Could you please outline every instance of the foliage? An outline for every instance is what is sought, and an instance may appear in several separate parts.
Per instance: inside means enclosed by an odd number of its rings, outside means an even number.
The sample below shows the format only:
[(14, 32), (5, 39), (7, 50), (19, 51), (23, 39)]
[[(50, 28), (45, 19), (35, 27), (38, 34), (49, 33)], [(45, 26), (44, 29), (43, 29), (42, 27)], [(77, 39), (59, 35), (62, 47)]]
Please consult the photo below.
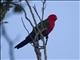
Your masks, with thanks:
[(20, 12), (18, 13), (22, 12), (22, 6), (20, 5), (16, 5), (14, 8), (14, 12)]

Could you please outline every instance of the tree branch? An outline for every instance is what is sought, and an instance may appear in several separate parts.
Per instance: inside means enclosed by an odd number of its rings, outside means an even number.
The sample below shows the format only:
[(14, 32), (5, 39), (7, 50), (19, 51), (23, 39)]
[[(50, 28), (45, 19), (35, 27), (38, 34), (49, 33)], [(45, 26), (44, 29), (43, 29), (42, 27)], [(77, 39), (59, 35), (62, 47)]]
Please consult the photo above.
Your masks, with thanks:
[(21, 17), (22, 23), (23, 25), (28, 34), (29, 34), (29, 32), (24, 23), (23, 19)]
[(39, 15), (36, 8), (35, 3), (33, 7), (33, 8), (38, 17), (41, 22), (42, 20)]
[[(34, 15), (31, 7), (28, 1), (29, 0), (25, 0), (28, 6), (33, 18), (35, 24), (37, 28), (37, 29), (39, 32), (42, 38), (43, 36), (40, 30), (39, 30), (39, 26), (38, 28), (37, 23)], [(35, 31), (36, 31), (36, 30), (35, 29)], [(44, 43), (44, 40), (43, 41)]]
[(45, 45), (44, 52), (44, 59), (47, 60), (47, 55), (46, 51), (46, 47)]
[(25, 15), (25, 17), (29, 22), (34, 29), (34, 26), (30, 20), (27, 16), (26, 12), (23, 7), (23, 11)]
[[(44, 54), (45, 60), (47, 60), (46, 50), (44, 38), (41, 31), (40, 31), (38, 26), (37, 25), (37, 23), (34, 15), (31, 7), (28, 1), (29, 0), (25, 0), (28, 6), (30, 11), (35, 24), (37, 27), (37, 31), (38, 30), (40, 35), (41, 35), (42, 38), (43, 36), (42, 42), (43, 40), (44, 52), (45, 56)], [(36, 55), (38, 60), (41, 60), (41, 55), (39, 45), (39, 41), (35, 42), (34, 40), (38, 39), (37, 38), (37, 34), (35, 38), (33, 41), (34, 51), (35, 49)], [(42, 13), (43, 11), (42, 16), (42, 20), (40, 17), (35, 6), (33, 7), (37, 15), (41, 22), (43, 20), (44, 14), (44, 10), (45, 8), (44, 7), (46, 0), (43, 2)], [(26, 13), (24, 11), (25, 15), (26, 17)], [(26, 19), (30, 21), (30, 20), (26, 18)], [(31, 26), (34, 28), (32, 25)], [(37, 44), (37, 49), (36, 47)], [(36, 30), (35, 29), (35, 31), (36, 31)]]
[(42, 21), (44, 17), (44, 15), (45, 5), (46, 1), (47, 0), (42, 0), (43, 5), (42, 8)]
[(31, 13), (33, 19), (36, 26), (37, 26), (37, 24), (34, 14), (30, 5), (28, 1), (29, 0), (25, 0)]
[[(46, 0), (43, 0), (42, 3), (43, 3), (42, 12), (42, 21), (44, 17), (44, 13)], [(44, 50), (44, 60), (48, 60), (47, 59), (46, 47), (48, 39), (47, 38), (45, 45), (46, 43)], [(44, 45), (44, 40), (43, 43)]]

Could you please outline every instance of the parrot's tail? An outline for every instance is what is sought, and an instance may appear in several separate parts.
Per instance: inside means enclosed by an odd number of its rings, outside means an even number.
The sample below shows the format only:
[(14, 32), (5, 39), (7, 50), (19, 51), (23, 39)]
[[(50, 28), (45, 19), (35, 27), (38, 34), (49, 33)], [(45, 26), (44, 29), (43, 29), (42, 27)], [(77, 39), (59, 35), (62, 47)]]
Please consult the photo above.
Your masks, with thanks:
[(14, 47), (18, 49), (22, 47), (31, 42), (32, 42), (33, 39), (34, 41), (35, 33), (33, 30), (26, 38), (26, 39)]
[(33, 40), (31, 39), (30, 34), (27, 38), (26, 36), (26, 39), (14, 47), (18, 49), (24, 46)]
[(20, 43), (16, 46), (14, 47), (18, 49), (20, 48), (33, 41), (35, 37), (35, 32), (33, 30), (26, 38), (25, 40)]

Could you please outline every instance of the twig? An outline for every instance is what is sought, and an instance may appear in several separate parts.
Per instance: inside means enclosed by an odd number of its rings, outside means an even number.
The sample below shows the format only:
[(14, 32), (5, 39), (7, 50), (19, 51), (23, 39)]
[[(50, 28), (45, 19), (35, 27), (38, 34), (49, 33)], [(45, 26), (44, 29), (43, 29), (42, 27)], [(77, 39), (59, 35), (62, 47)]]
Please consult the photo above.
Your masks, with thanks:
[(33, 9), (34, 7), (34, 10), (36, 13), (40, 21), (42, 21), (42, 20), (37, 11), (35, 4), (34, 3)]
[(7, 2), (5, 1), (0, 3), (5, 4), (7, 4), (18, 5), (17, 3), (13, 2)]
[(34, 29), (34, 26), (30, 20), (27, 16), (26, 12), (23, 7), (23, 11), (25, 15), (25, 17), (29, 22)]
[(25, 29), (28, 33), (29, 35), (29, 32), (24, 23), (23, 19), (21, 17), (22, 23)]
[(46, 47), (45, 45), (44, 52), (44, 59), (47, 60), (47, 55), (46, 51)]
[[(39, 47), (37, 49), (36, 47), (34, 48), (36, 53), (37, 57), (38, 60), (41, 60), (41, 53)], [(39, 43), (38, 42), (38, 44), (39, 44)]]
[(42, 21), (44, 17), (44, 15), (45, 5), (46, 1), (47, 0), (42, 0), (43, 5), (42, 10)]
[(47, 37), (45, 45), (47, 45), (48, 39)]
[(27, 4), (32, 15), (32, 17), (36, 26), (37, 26), (37, 23), (34, 15), (31, 7), (28, 1), (29, 0), (25, 0)]
[[(29, 0), (25, 0), (28, 6), (33, 18), (35, 24), (37, 27), (37, 23), (34, 15), (31, 7), (28, 1)], [(40, 31), (38, 26), (37, 28), (40, 33), (42, 37), (43, 36)]]

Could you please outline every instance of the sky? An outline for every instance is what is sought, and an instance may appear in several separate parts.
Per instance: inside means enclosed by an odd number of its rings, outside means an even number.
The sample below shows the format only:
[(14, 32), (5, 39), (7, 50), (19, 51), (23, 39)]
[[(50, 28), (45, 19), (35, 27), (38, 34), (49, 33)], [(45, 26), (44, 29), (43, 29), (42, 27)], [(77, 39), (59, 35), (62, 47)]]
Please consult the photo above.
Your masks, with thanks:
[[(48, 60), (78, 60), (79, 58), (79, 2), (77, 1), (47, 1), (46, 6), (44, 17), (45, 20), (50, 14), (56, 14), (58, 18), (55, 24), (55, 28), (53, 30), (49, 35), (49, 38), (47, 46), (47, 56)], [(8, 35), (11, 39), (13, 42), (15, 47), (19, 42), (20, 42), (24, 40), (27, 35), (28, 37), (28, 34), (23, 26), (21, 21), (21, 17), (22, 17), (24, 21), (26, 26), (30, 33), (32, 30), (32, 28), (27, 20), (25, 19), (24, 14), (25, 13), (20, 13), (20, 14), (12, 12), (12, 8), (6, 15), (5, 19), (4, 20), (4, 21), (8, 21), (8, 24), (5, 24), (6, 30), (8, 34)], [(24, 48), (18, 49), (18, 50), (14, 48), (14, 52), (15, 60), (36, 60), (36, 57), (33, 47), (29, 44), (23, 47)], [(8, 44), (3, 36), (0, 37), (2, 37), (1, 40), (1, 60), (9, 60), (9, 56), (8, 52), (9, 52), (8, 48), (9, 48)], [(42, 8), (41, 2), (37, 1), (33, 1), (35, 2), (30, 2), (30, 3), (32, 7), (35, 3), (36, 9), (37, 7), (38, 12), (40, 15), (41, 17), (41, 6)], [(28, 8), (25, 3), (24, 1), (22, 4), (24, 7), (26, 11), (27, 15), (31, 20), (34, 25), (34, 22), (32, 18)], [(36, 17), (37, 23), (39, 23), (40, 22), (38, 18), (35, 13), (34, 13)], [(44, 50), (40, 51), (43, 52), (43, 51)], [(43, 60), (43, 57), (42, 58)]]

